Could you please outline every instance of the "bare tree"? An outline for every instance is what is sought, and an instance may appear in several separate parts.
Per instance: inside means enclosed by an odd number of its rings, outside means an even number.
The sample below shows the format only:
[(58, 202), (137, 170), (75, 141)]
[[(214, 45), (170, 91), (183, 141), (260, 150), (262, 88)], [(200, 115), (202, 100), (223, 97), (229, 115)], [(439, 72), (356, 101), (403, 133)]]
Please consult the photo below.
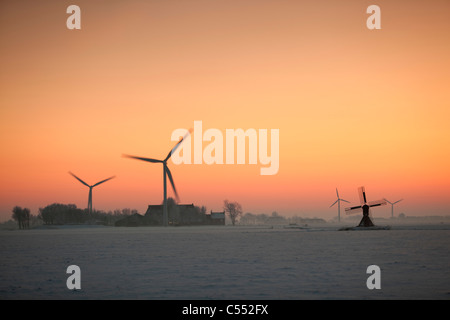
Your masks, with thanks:
[(229, 202), (228, 200), (224, 200), (224, 206), (223, 208), (226, 213), (230, 218), (233, 226), (234, 226), (237, 218), (241, 215), (242, 215), (242, 209), (241, 205), (237, 202)]

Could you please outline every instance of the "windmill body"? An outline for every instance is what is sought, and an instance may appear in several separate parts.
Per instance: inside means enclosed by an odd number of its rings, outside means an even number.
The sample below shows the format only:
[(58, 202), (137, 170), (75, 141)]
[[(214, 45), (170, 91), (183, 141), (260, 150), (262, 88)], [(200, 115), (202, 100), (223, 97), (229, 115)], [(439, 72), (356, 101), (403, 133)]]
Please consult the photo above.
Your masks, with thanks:
[(358, 226), (359, 227), (373, 227), (374, 225), (369, 216), (370, 208), (379, 206), (386, 205), (387, 203), (385, 199), (367, 202), (366, 196), (365, 189), (364, 187), (359, 187), (358, 190), (360, 198), (361, 205), (360, 206), (356, 206), (345, 208), (346, 213), (349, 214), (356, 213), (360, 213), (362, 210), (363, 216)]
[(337, 202), (338, 206), (338, 220), (340, 223), (340, 202), (343, 201), (349, 203), (350, 203), (349, 201), (342, 199), (339, 197), (338, 189), (336, 188), (337, 199), (330, 207), (330, 208), (336, 204)]
[(179, 199), (178, 194), (176, 190), (171, 172), (167, 165), (167, 161), (168, 161), (175, 150), (179, 147), (182, 142), (190, 133), (190, 130), (171, 150), (168, 154), (164, 160), (149, 158), (139, 157), (127, 155), (122, 155), (125, 157), (144, 161), (152, 163), (163, 163), (163, 198), (164, 196), (163, 205), (163, 225), (168, 227), (168, 219), (167, 196), (167, 177), (168, 177), (177, 200)]
[(114, 176), (110, 177), (99, 182), (93, 185), (90, 185), (85, 182), (81, 179), (71, 172), (68, 173), (70, 174), (79, 181), (86, 186), (89, 187), (88, 206), (88, 211), (90, 216), (92, 212), (92, 189), (97, 186), (101, 184), (114, 178), (116, 177)]

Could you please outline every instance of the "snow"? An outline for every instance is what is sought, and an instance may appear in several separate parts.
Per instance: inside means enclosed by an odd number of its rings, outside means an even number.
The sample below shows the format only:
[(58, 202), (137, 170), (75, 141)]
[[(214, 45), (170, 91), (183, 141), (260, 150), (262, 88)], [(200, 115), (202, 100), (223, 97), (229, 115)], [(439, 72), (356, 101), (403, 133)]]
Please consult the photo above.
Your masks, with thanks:
[[(329, 224), (305, 229), (263, 226), (142, 227), (63, 226), (28, 230), (0, 231), (0, 299), (229, 299), (284, 299), (450, 299), (450, 224), (393, 226), (391, 230), (357, 231), (337, 231), (339, 226)], [(66, 286), (67, 275), (66, 270), (69, 265), (78, 265), (81, 270), (81, 290), (69, 290)], [(368, 265), (378, 265), (381, 269), (381, 290), (369, 290), (365, 283), (369, 276), (366, 272)]]

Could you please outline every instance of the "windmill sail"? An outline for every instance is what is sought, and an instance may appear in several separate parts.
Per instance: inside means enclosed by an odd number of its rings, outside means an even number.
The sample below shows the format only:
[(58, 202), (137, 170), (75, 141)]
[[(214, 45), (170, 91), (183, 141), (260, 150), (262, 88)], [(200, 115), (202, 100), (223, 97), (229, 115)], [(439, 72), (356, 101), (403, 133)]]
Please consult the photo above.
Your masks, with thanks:
[(385, 205), (388, 203), (384, 200), (375, 200), (377, 201), (372, 201), (368, 202), (369, 207), (374, 207), (384, 205)]
[(364, 185), (363, 187), (359, 187), (358, 190), (359, 195), (360, 199), (360, 203), (363, 204), (367, 203), (365, 189)]
[(345, 208), (345, 211), (347, 215), (352, 214), (356, 214), (361, 213), (363, 212), (362, 207), (363, 206), (353, 206), (355, 207), (351, 207)]

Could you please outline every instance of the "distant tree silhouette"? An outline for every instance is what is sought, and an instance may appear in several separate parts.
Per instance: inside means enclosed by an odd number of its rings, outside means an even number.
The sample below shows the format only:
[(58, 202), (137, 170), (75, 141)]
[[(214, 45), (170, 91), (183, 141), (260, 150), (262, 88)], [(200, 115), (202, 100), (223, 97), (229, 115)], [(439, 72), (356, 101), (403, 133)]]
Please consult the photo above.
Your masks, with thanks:
[(257, 217), (258, 216), (252, 213), (248, 212), (247, 212), (240, 218), (241, 223), (248, 225), (253, 225), (258, 223)]
[(29, 223), (31, 215), (30, 214), (30, 210), (27, 208), (23, 208), (23, 209), (19, 206), (15, 206), (12, 211), (13, 212), (12, 216), (13, 220), (17, 221), (18, 223), (19, 229), (24, 229), (29, 228)]
[(24, 208), (22, 212), (23, 218), (23, 222), (22, 220), (23, 225), (23, 229), (27, 229), (29, 228), (30, 216), (30, 210), (28, 208)]
[(233, 226), (234, 226), (237, 218), (241, 215), (242, 215), (242, 209), (241, 205), (237, 202), (229, 202), (228, 200), (224, 200), (224, 206), (223, 208), (225, 212), (230, 218)]
[(73, 204), (61, 204), (55, 203), (39, 209), (39, 218), (42, 219), (43, 223), (49, 225), (57, 224), (74, 223), (83, 223), (88, 220), (88, 215), (86, 210), (79, 209)]
[(76, 224), (84, 224), (88, 223), (91, 224), (114, 225), (115, 221), (122, 219), (123, 217), (138, 213), (137, 209), (131, 209), (127, 208), (123, 209), (116, 209), (113, 211), (106, 212), (94, 210), (89, 214), (88, 210), (78, 208), (73, 204), (66, 204), (54, 203), (39, 209), (39, 215), (36, 217), (41, 220), (44, 224), (49, 225)]
[(23, 209), (21, 207), (17, 206), (15, 206), (12, 211), (13, 212), (12, 216), (13, 220), (17, 221), (18, 223), (19, 229), (22, 229), (22, 213)]

